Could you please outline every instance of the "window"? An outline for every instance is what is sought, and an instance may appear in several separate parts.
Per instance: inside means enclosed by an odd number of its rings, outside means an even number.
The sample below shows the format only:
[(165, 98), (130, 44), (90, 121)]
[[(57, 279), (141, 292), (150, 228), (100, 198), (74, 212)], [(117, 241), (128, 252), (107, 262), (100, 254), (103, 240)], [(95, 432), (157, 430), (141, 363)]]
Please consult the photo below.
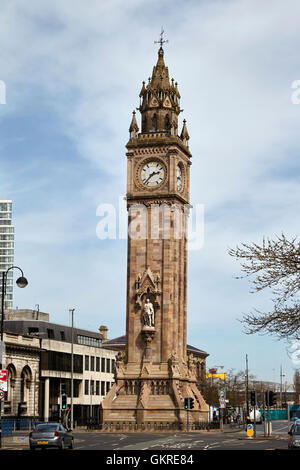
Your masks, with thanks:
[[(55, 351), (42, 351), (42, 370), (50, 370), (67, 372), (71, 371), (71, 353), (66, 353)], [(79, 373), (83, 373), (83, 356), (74, 354), (74, 372)]]
[(100, 370), (100, 358), (98, 357), (96, 357), (96, 371), (99, 372)]
[(109, 373), (110, 373), (110, 360), (108, 357), (106, 360), (106, 372)]
[(60, 331), (61, 341), (65, 341), (65, 332), (64, 331)]
[(29, 335), (32, 334), (37, 333), (39, 332), (39, 328), (33, 327), (29, 327), (28, 330)]
[(101, 381), (101, 396), (104, 396), (105, 394), (105, 382), (103, 381)]
[(54, 330), (52, 329), (47, 329), (47, 333), (48, 339), (54, 339)]
[(110, 382), (106, 382), (106, 393), (108, 393), (110, 389)]
[(115, 361), (116, 360), (112, 359), (112, 367), (111, 372), (114, 373), (115, 371)]
[(95, 367), (95, 357), (91, 356), (90, 361), (90, 370), (93, 371), (94, 371)]
[(89, 370), (89, 356), (85, 356), (85, 370)]
[(94, 395), (95, 392), (94, 387), (94, 380), (91, 380), (90, 383), (90, 394), (93, 395)]
[(100, 393), (100, 387), (99, 389), (100, 382), (98, 381), (96, 381), (96, 395), (99, 395)]
[(156, 131), (157, 129), (157, 117), (155, 113), (152, 119), (152, 131)]
[(101, 347), (101, 340), (100, 338), (90, 337), (82, 335), (77, 335), (77, 340), (78, 344), (81, 344), (94, 347)]
[(101, 372), (105, 372), (105, 358), (101, 358)]
[(85, 393), (84, 391), (85, 395), (87, 395), (89, 394), (89, 381), (87, 380), (85, 380)]

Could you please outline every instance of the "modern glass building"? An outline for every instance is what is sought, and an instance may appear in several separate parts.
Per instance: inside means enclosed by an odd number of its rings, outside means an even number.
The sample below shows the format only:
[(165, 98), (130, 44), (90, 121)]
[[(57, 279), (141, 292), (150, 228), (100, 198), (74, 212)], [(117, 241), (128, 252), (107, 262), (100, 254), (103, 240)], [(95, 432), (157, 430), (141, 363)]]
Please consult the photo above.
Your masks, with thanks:
[[(14, 227), (12, 224), (12, 200), (0, 200), (0, 299), (2, 295), (2, 273), (7, 271), (7, 269), (13, 265), (14, 261)], [(13, 269), (8, 274), (7, 279), (7, 283), (5, 303), (6, 308), (13, 308)]]

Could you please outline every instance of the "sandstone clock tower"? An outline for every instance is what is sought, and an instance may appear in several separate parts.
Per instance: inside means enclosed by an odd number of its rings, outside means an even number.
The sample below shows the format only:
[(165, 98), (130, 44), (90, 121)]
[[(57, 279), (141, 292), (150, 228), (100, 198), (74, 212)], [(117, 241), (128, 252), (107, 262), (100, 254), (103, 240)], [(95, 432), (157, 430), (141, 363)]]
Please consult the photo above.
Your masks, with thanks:
[(128, 236), (126, 331), (126, 355), (119, 353), (116, 360), (115, 383), (102, 403), (102, 414), (104, 426), (114, 426), (118, 423), (126, 423), (125, 426), (152, 426), (155, 422), (181, 425), (185, 422), (184, 397), (194, 397), (194, 408), (190, 414), (191, 422), (207, 421), (208, 407), (196, 385), (195, 365), (192, 355), (187, 358), (187, 245), (186, 234), (189, 212), (191, 155), (188, 144), (189, 138), (185, 120), (179, 135), (178, 130), (178, 117), (180, 113), (180, 94), (176, 83), (169, 79), (169, 73), (164, 61), (163, 42), (161, 38), (157, 62), (147, 84), (143, 82), (140, 95), (141, 132), (134, 112), (129, 130), (130, 136), (127, 146), (127, 186)]

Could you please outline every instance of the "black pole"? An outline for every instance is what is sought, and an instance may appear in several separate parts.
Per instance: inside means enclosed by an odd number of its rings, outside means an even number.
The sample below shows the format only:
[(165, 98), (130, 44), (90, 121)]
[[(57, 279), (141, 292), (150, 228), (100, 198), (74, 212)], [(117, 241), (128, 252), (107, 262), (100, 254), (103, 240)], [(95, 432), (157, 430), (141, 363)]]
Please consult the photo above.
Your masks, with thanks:
[[(3, 335), (4, 329), (4, 317), (5, 297), (6, 293), (7, 275), (10, 270), (14, 269), (18, 269), (21, 273), (23, 279), (24, 275), (22, 269), (17, 266), (10, 266), (12, 267), (8, 268), (6, 272), (2, 271), (2, 286), (1, 307), (1, 357), (0, 370), (2, 370), (3, 364), (3, 359), (2, 357), (4, 353)], [(2, 403), (0, 400), (0, 449), (2, 446)], [(27, 279), (24, 279), (26, 282), (27, 283)]]
[(249, 408), (248, 391), (248, 356), (246, 353), (246, 404), (247, 416), (249, 416)]
[[(1, 304), (1, 343), (3, 342), (3, 338), (4, 320), (4, 310), (5, 292), (6, 288), (5, 283), (6, 272), (2, 272), (2, 287)], [(2, 355), (1, 357), (1, 370), (2, 368)], [(2, 347), (2, 344), (1, 345)]]
[[(2, 285), (1, 306), (1, 357), (0, 370), (2, 370), (3, 360), (4, 349), (3, 340), (4, 318), (4, 304), (6, 285), (5, 280), (6, 274), (3, 270), (2, 275)], [(0, 448), (2, 448), (2, 401), (0, 401)]]

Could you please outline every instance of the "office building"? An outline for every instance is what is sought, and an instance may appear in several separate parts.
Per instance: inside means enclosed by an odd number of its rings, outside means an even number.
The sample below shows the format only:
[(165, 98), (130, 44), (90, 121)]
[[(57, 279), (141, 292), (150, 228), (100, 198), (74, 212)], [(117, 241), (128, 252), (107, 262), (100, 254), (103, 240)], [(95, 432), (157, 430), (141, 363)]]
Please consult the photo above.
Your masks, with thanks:
[[(0, 298), (2, 295), (2, 273), (6, 272), (8, 268), (14, 264), (14, 227), (12, 224), (12, 200), (0, 199)], [(13, 306), (13, 269), (7, 275), (7, 281), (5, 303), (6, 308), (11, 309)]]

